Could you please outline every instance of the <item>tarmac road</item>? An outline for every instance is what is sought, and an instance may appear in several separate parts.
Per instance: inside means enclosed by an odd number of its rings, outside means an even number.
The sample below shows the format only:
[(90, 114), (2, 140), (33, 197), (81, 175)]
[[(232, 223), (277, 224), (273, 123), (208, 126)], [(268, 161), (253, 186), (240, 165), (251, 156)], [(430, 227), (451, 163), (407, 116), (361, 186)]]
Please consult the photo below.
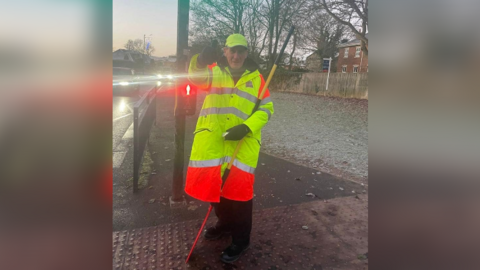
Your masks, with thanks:
[[(113, 168), (116, 169), (121, 166), (128, 151), (131, 143), (130, 143), (133, 138), (133, 109), (136, 102), (147, 92), (151, 89), (156, 86), (154, 83), (141, 84), (138, 94), (133, 96), (125, 96), (115, 95), (113, 96), (112, 105), (112, 144), (113, 154), (112, 158), (113, 164)], [(158, 91), (162, 91), (162, 86), (160, 86)]]

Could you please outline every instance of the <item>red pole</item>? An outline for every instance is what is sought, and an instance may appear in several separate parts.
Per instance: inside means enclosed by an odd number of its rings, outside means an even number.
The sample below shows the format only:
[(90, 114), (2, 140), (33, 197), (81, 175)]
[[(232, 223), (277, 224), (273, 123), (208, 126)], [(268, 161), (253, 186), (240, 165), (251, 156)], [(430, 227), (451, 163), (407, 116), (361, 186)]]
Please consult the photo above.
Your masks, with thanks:
[(212, 211), (213, 206), (211, 205), (210, 205), (206, 216), (200, 229), (195, 240), (188, 256), (185, 262), (186, 263), (188, 263), (188, 261), (200, 236), (206, 223), (206, 221), (207, 221), (211, 211)]

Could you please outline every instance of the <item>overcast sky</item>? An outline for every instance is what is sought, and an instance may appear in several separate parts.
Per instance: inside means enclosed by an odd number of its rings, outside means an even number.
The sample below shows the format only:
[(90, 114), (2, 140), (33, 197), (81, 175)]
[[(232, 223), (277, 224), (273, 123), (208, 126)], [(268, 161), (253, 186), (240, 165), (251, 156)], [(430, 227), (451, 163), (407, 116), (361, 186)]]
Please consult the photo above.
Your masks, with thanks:
[(176, 54), (177, 4), (177, 0), (113, 0), (113, 50), (124, 48), (124, 44), (130, 39), (143, 39), (144, 33), (148, 36), (152, 33), (151, 43), (155, 48), (154, 56), (166, 56)]

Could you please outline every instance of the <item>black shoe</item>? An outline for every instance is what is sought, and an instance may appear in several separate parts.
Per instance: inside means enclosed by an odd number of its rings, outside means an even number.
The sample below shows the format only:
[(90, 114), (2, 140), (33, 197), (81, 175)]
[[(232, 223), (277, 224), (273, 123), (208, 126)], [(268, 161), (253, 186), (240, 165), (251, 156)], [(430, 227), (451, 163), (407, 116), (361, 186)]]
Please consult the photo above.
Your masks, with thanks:
[(215, 227), (211, 227), (206, 230), (205, 229), (204, 237), (205, 239), (212, 240), (220, 239), (222, 236), (230, 234), (230, 232), (224, 229), (220, 229), (214, 226)]
[(239, 259), (244, 252), (249, 248), (249, 245), (244, 246), (240, 246), (235, 244), (232, 244), (228, 247), (222, 252), (220, 260), (225, 263), (230, 263), (234, 262)]

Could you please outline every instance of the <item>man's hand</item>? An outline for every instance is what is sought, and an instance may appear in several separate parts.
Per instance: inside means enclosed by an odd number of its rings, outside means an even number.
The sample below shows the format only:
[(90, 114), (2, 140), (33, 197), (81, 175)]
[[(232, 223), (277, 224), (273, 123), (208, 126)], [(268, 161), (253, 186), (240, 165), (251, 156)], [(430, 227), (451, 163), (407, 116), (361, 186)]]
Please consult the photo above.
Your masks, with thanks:
[(250, 131), (250, 129), (245, 124), (241, 124), (227, 130), (226, 133), (225, 140), (230, 140), (235, 141), (240, 140), (246, 136)]
[(203, 68), (208, 65), (210, 65), (216, 62), (217, 60), (217, 53), (214, 47), (208, 46), (203, 49), (203, 50), (200, 54), (197, 59), (197, 67)]

